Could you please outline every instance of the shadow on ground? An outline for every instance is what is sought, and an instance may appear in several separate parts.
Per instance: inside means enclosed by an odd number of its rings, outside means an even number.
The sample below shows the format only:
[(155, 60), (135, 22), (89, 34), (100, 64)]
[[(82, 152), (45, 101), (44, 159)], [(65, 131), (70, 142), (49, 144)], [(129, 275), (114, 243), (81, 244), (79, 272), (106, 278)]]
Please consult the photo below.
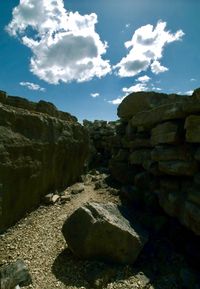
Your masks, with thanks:
[(116, 265), (106, 264), (102, 262), (90, 261), (85, 261), (77, 259), (71, 252), (67, 247), (56, 258), (52, 267), (52, 271), (56, 278), (60, 281), (67, 286), (74, 286), (78, 288), (83, 287), (88, 289), (95, 288), (105, 288), (111, 282), (117, 282), (125, 280), (129, 274), (128, 271), (129, 266), (120, 266)]
[[(69, 249), (65, 249), (58, 255), (53, 264), (52, 271), (58, 280), (67, 286), (74, 286), (78, 288), (83, 287), (87, 289), (96, 288), (109, 288), (156, 289), (200, 289), (200, 280), (198, 276), (198, 272), (195, 273), (185, 261), (183, 256), (174, 251), (173, 245), (166, 239), (162, 239), (160, 240), (150, 240), (143, 250), (138, 259), (134, 265), (121, 266), (112, 264), (105, 264), (101, 262), (79, 260), (73, 255)], [(109, 283), (114, 283), (114, 286), (110, 287)]]

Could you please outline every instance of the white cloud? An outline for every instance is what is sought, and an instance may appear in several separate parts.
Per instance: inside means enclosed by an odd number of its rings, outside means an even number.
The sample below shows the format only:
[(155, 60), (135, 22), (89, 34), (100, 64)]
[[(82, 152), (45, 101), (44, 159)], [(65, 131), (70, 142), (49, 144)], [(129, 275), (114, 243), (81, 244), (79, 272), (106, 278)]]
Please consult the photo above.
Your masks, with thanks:
[(118, 64), (113, 67), (118, 70), (118, 75), (121, 77), (127, 77), (134, 76), (142, 71), (146, 71), (150, 67), (153, 73), (158, 74), (169, 69), (161, 65), (159, 61), (163, 56), (163, 50), (166, 45), (175, 41), (181, 40), (184, 34), (182, 30), (172, 33), (166, 30), (166, 22), (159, 21), (155, 28), (150, 24), (143, 26), (139, 28), (135, 31), (131, 40), (126, 42), (125, 43), (125, 47), (130, 50), (126, 56), (122, 58)]
[(158, 87), (155, 87), (153, 84), (152, 89), (153, 90), (162, 91), (162, 89)]
[(107, 43), (101, 41), (99, 34), (95, 30), (95, 26), (97, 22), (97, 15), (94, 13), (87, 15), (81, 15), (77, 12), (74, 13), (66, 11), (63, 0), (20, 0), (20, 4), (13, 9), (13, 18), (6, 28), (10, 35), (18, 37), (24, 45), (30, 48), (33, 54), (31, 58), (30, 67), (31, 72), (48, 83), (57, 84), (61, 81), (66, 83), (75, 80), (79, 82), (87, 81), (95, 77), (102, 77), (111, 71), (109, 61), (102, 58), (102, 55), (106, 53)]
[(149, 82), (151, 78), (149, 76), (145, 75), (140, 77), (139, 78), (138, 76), (137, 81), (144, 83)]
[(143, 91), (147, 91), (149, 88), (147, 82), (151, 79), (148, 76), (138, 77), (137, 81), (140, 81), (140, 83), (138, 83), (132, 86), (127, 88), (127, 87), (122, 88), (122, 92), (126, 94), (125, 95), (121, 97), (119, 97), (110, 101), (107, 101), (110, 103), (116, 105), (120, 104), (126, 96), (130, 94), (130, 93)]
[(193, 94), (193, 90), (188, 90), (190, 91), (187, 91), (183, 94), (189, 95), (189, 96)]
[(151, 65), (151, 69), (154, 74), (158, 74), (163, 72), (168, 71), (168, 68), (164, 66), (163, 66), (158, 62), (160, 61), (155, 60)]
[(190, 81), (193, 82), (197, 80), (195, 78), (191, 78)]
[(31, 90), (42, 91), (43, 91), (44, 93), (45, 89), (46, 88), (40, 87), (40, 85), (34, 83), (28, 82), (20, 82), (19, 84), (22, 86), (24, 86)]
[(90, 93), (91, 97), (95, 98), (99, 96), (101, 94), (97, 93), (91, 93), (91, 95)]
[(120, 104), (126, 96), (126, 95), (122, 97), (119, 97), (115, 99), (108, 101), (110, 103), (116, 105)]

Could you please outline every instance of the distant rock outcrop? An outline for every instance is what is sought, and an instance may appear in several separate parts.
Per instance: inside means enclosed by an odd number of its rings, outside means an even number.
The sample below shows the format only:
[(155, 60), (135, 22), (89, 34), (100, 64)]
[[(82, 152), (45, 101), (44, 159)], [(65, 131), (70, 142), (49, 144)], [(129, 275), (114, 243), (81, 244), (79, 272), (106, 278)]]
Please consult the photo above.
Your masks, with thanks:
[(111, 157), (112, 146), (113, 142), (113, 137), (115, 136), (116, 132), (117, 121), (111, 121), (109, 122), (101, 120), (95, 120), (94, 122), (86, 120), (83, 120), (83, 124), (84, 126), (87, 130), (89, 134), (90, 140), (90, 154), (88, 160), (88, 168), (102, 165), (104, 166), (108, 166), (108, 162)]
[(2, 231), (15, 222), (29, 211), (40, 203), (42, 197), (49, 192), (62, 189), (75, 182), (79, 177), (82, 172), (84, 164), (88, 154), (88, 135), (86, 131), (76, 120), (76, 118), (67, 113), (58, 111), (53, 104), (42, 101), (38, 103), (34, 103), (22, 98), (6, 96), (6, 93), (1, 91), (0, 94), (0, 215), (0, 231)]
[(90, 202), (77, 209), (65, 222), (62, 229), (63, 234), (69, 247), (76, 256), (84, 259), (97, 260), (125, 264), (133, 264), (147, 240), (147, 233), (137, 224), (131, 224), (122, 214), (117, 206), (112, 203), (105, 204)]
[[(200, 235), (200, 131), (200, 89), (196, 89), (192, 96), (169, 95), (152, 92), (143, 92), (133, 93), (125, 98), (118, 108), (118, 115), (121, 119), (121, 126), (116, 137), (118, 141), (113, 151), (110, 167), (112, 174), (120, 183), (132, 185), (132, 199), (140, 197), (145, 202), (153, 198), (158, 199), (161, 206), (170, 216), (176, 217), (186, 226), (198, 235)], [(138, 189), (140, 193), (138, 196)]]

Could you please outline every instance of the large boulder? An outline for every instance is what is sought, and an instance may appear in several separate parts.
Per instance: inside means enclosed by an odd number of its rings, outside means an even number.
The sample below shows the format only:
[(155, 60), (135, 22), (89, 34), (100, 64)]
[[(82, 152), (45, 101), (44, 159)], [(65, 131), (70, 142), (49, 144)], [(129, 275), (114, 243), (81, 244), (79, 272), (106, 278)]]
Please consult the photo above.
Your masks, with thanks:
[[(172, 103), (180, 100), (182, 96), (174, 94), (168, 95), (163, 93), (151, 92), (134, 92), (127, 96), (118, 107), (118, 115), (121, 119), (128, 120), (139, 112), (150, 110), (160, 105), (168, 103)], [(188, 97), (183, 97), (186, 98)]]
[(113, 203), (103, 204), (92, 202), (84, 205), (76, 210), (65, 222), (63, 226), (62, 231), (69, 248), (74, 254), (80, 258), (85, 259), (98, 260), (117, 263), (126, 264), (133, 264), (147, 240), (147, 234), (136, 224), (131, 224), (122, 214), (117, 206)]
[[(0, 232), (4, 230), (14, 223), (39, 204), (43, 196), (49, 193), (64, 189), (69, 185), (77, 181), (83, 171), (84, 163), (88, 153), (88, 135), (84, 128), (70, 115), (65, 119), (51, 116), (47, 106), (45, 114), (36, 110), (32, 110), (26, 109), (27, 105), (23, 108), (23, 103), (29, 103), (16, 97), (11, 103), (9, 96), (9, 102), (13, 105), (5, 104), (0, 102), (0, 215)], [(20, 109), (19, 105), (14, 106), (15, 103), (20, 104)], [(42, 103), (44, 111), (45, 103)]]

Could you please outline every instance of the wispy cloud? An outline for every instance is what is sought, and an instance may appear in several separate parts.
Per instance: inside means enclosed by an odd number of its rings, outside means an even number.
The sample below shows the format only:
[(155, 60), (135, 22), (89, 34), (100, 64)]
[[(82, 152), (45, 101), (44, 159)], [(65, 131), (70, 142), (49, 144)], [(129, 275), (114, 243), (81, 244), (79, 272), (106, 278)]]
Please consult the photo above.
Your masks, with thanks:
[(98, 97), (100, 94), (98, 93), (91, 93), (90, 96), (94, 98)]
[(197, 80), (195, 78), (191, 78), (190, 80), (191, 82), (195, 82)]
[(102, 55), (106, 53), (107, 47), (107, 43), (101, 41), (99, 34), (95, 30), (95, 26), (97, 22), (97, 16), (94, 12), (88, 15), (81, 15), (77, 12), (70, 12), (65, 9), (63, 0), (20, 0), (20, 4), (13, 9), (12, 16), (12, 21), (7, 25), (6, 29), (11, 36), (18, 37), (23, 44), (31, 49), (32, 53), (30, 68), (31, 72), (48, 83), (57, 84), (61, 81), (66, 83), (74, 80), (81, 82), (90, 80), (94, 77), (102, 77), (111, 71), (109, 61), (102, 58)]
[(125, 47), (130, 50), (126, 56), (122, 58), (120, 62), (116, 65), (114, 67), (120, 77), (128, 77), (137, 75), (137, 74), (150, 68), (153, 73), (157, 74), (168, 70), (168, 68), (162, 65), (161, 65), (160, 61), (163, 56), (163, 51), (165, 46), (170, 43), (181, 40), (184, 34), (183, 30), (179, 30), (174, 33), (166, 30), (167, 22), (159, 21), (155, 28), (149, 24), (141, 27), (136, 30), (133, 35), (130, 41), (125, 42)]
[(24, 86), (28, 88), (30, 90), (40, 91), (44, 92), (45, 90), (46, 89), (37, 84), (29, 82), (20, 82), (19, 84), (22, 86)]

